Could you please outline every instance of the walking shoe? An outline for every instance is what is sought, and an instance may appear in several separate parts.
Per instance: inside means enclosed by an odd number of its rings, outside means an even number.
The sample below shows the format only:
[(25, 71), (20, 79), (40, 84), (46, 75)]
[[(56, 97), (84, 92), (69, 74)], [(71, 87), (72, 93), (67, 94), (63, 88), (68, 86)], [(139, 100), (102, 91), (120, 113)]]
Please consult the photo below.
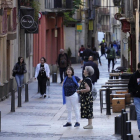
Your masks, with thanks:
[(67, 127), (72, 126), (72, 124), (68, 122), (64, 125), (63, 126), (63, 127)]
[(140, 138), (140, 131), (138, 137)]
[(46, 94), (44, 94), (44, 98), (46, 98)]
[(78, 123), (77, 121), (74, 126), (75, 127), (79, 127), (80, 125), (79, 121)]
[(42, 98), (44, 96), (40, 94), (40, 98)]
[(93, 126), (92, 125), (88, 125), (82, 128), (86, 129), (93, 129)]

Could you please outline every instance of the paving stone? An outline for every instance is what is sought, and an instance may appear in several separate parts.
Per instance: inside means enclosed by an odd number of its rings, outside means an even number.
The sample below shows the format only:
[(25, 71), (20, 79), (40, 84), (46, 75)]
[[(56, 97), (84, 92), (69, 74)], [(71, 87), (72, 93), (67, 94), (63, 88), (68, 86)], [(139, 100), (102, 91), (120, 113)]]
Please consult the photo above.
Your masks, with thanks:
[(42, 106), (25, 106), (21, 108), (24, 109), (45, 109), (56, 110), (60, 110), (62, 108), (60, 107), (54, 107)]

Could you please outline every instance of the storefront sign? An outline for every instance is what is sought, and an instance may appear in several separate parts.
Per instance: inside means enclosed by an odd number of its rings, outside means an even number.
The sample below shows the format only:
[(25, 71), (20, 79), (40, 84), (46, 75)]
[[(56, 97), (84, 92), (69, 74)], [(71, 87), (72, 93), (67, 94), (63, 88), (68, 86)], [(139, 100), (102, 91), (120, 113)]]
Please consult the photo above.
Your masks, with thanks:
[(77, 25), (77, 31), (81, 32), (82, 30), (82, 24), (80, 23), (78, 24)]
[(20, 21), (21, 25), (21, 29), (30, 29), (34, 24), (34, 9), (20, 9), (20, 18), (21, 16)]
[(93, 30), (93, 20), (90, 20), (89, 23), (89, 30)]

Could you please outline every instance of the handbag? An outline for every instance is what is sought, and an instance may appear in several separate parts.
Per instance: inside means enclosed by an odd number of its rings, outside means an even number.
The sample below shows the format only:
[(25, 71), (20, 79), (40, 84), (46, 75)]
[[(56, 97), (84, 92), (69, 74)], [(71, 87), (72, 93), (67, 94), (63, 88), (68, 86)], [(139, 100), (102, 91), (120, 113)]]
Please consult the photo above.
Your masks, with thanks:
[(12, 76), (15, 77), (16, 73), (14, 72), (13, 71)]

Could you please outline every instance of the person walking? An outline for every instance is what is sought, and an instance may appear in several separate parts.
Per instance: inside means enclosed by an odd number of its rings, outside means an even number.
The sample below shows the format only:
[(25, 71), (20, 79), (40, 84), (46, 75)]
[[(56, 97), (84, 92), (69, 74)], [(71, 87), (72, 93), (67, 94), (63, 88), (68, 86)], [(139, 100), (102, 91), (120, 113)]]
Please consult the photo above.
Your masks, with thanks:
[(101, 45), (101, 56), (100, 57), (104, 55), (105, 55), (105, 59), (106, 58), (105, 49), (105, 42), (103, 42), (99, 45)]
[(77, 76), (74, 76), (74, 69), (72, 67), (68, 67), (66, 71), (66, 76), (63, 83), (62, 94), (63, 92), (63, 104), (66, 104), (66, 107), (68, 112), (67, 123), (64, 125), (62, 126), (65, 127), (72, 126), (71, 120), (71, 116), (72, 108), (73, 107), (75, 114), (76, 119), (76, 123), (75, 123), (74, 127), (76, 127), (80, 126), (79, 119), (80, 117), (79, 116), (80, 114), (78, 106), (78, 93), (77, 95), (76, 91), (79, 86), (78, 83), (81, 83), (80, 77), (79, 79)]
[(80, 57), (81, 65), (81, 69), (83, 66), (83, 53), (85, 49), (83, 45), (82, 44), (80, 50), (79, 48), (79, 53), (78, 54)]
[[(85, 63), (83, 69), (83, 74), (85, 69), (86, 66), (91, 66), (94, 70), (94, 74), (90, 77), (92, 81), (93, 86), (95, 83), (95, 81), (96, 83), (99, 78), (99, 71), (98, 67), (96, 63), (94, 63), (93, 56), (91, 56), (90, 55), (89, 60), (86, 64)], [(84, 77), (85, 79), (84, 74), (83, 75), (83, 79)]]
[[(69, 63), (68, 56), (66, 53), (65, 54), (63, 49), (60, 49), (60, 53), (58, 57), (57, 62), (59, 66), (60, 78), (61, 82), (59, 83), (62, 83), (65, 76), (65, 74), (66, 68), (67, 68)], [(63, 76), (64, 76), (64, 77), (63, 78)]]
[(47, 80), (51, 79), (50, 78), (50, 70), (48, 64), (47, 65), (46, 60), (43, 56), (40, 60), (41, 61), (38, 65), (37, 63), (35, 74), (35, 79), (38, 79), (38, 82), (41, 96), (39, 97), (43, 98), (42, 97), (46, 98), (46, 85), (47, 87), (46, 83), (47, 85)]
[(97, 64), (98, 67), (98, 60), (100, 64), (102, 66), (101, 60), (99, 56), (99, 54), (96, 50), (96, 47), (93, 47), (93, 62)]
[(138, 136), (140, 139), (140, 61), (138, 64), (138, 69), (130, 78), (128, 85), (128, 89), (131, 94), (132, 98), (133, 96), (134, 102), (134, 103), (137, 115), (137, 121), (139, 133), (139, 136)]
[(13, 69), (13, 76), (15, 77), (17, 85), (17, 92), (19, 89), (19, 87), (21, 87), (23, 83), (24, 78), (24, 74), (27, 73), (26, 66), (25, 62), (24, 61), (23, 57), (18, 57), (18, 61), (15, 65)]
[(93, 97), (91, 92), (92, 90), (92, 82), (90, 78), (90, 75), (91, 77), (94, 73), (94, 69), (90, 66), (86, 66), (84, 71), (84, 75), (85, 77), (81, 83), (81, 84), (79, 88), (79, 90), (77, 90), (77, 92), (80, 96), (81, 106), (81, 118), (85, 118), (88, 119), (88, 125), (83, 127), (85, 129), (93, 129), (92, 123), (93, 115)]
[(84, 50), (83, 54), (84, 64), (87, 62), (88, 62), (89, 55), (90, 56), (94, 55), (93, 54), (93, 53), (91, 49), (90, 45), (88, 45), (88, 47)]
[(115, 63), (114, 63), (116, 55), (115, 50), (113, 47), (113, 44), (111, 44), (111, 48), (107, 50), (106, 54), (107, 52), (108, 65), (108, 72), (110, 72), (110, 63), (112, 60), (112, 71), (114, 68)]

